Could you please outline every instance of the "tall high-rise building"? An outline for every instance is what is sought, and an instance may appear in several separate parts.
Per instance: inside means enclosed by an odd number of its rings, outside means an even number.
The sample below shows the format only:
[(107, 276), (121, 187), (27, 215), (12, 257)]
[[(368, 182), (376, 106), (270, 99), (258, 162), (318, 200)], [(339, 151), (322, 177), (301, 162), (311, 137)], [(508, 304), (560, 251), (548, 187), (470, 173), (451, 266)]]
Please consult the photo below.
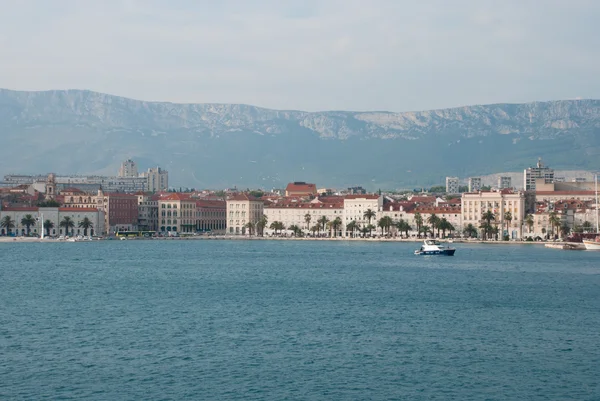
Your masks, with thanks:
[(512, 188), (512, 180), (510, 176), (501, 176), (499, 177), (498, 178), (498, 183), (497, 185), (498, 189), (503, 189)]
[(168, 190), (168, 171), (164, 170), (159, 167), (154, 168), (149, 168), (147, 172), (142, 173), (141, 176), (147, 178), (148, 182), (147, 187), (148, 191), (153, 192), (164, 191)]
[(459, 192), (459, 181), (458, 177), (446, 177), (446, 193), (451, 194), (458, 194)]
[(524, 170), (524, 186), (525, 190), (536, 190), (536, 180), (541, 178), (545, 179), (545, 183), (550, 183), (554, 182), (554, 170), (550, 168), (543, 165), (541, 157), (539, 158), (537, 163), (535, 167), (530, 167)]
[(118, 174), (119, 177), (138, 177), (138, 171), (136, 163), (133, 160), (129, 159), (122, 163)]
[(481, 178), (479, 177), (470, 177), (468, 180), (468, 192), (473, 193), (473, 192), (477, 192), (481, 190)]

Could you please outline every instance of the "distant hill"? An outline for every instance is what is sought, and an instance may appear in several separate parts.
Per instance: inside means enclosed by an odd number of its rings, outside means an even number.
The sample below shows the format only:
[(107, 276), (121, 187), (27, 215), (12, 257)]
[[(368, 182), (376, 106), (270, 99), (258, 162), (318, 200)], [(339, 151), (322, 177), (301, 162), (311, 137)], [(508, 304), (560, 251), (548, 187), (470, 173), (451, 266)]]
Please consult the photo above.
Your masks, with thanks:
[(272, 110), (247, 105), (229, 104), (180, 104), (140, 101), (88, 91), (76, 90), (29, 92), (0, 89), (0, 134), (3, 152), (0, 156), (0, 173), (116, 173), (121, 160), (133, 157), (142, 168), (158, 165), (169, 170), (171, 185), (202, 188), (219, 187), (280, 187), (290, 181), (311, 181), (320, 186), (340, 187), (362, 185), (370, 189), (393, 189), (442, 183), (446, 175), (465, 177), (485, 175), (501, 171), (519, 171), (534, 163), (540, 155), (548, 165), (558, 169), (594, 170), (599, 168), (600, 140), (600, 100), (568, 100), (519, 104), (482, 105), (420, 112), (356, 112), (336, 111), (314, 112)]

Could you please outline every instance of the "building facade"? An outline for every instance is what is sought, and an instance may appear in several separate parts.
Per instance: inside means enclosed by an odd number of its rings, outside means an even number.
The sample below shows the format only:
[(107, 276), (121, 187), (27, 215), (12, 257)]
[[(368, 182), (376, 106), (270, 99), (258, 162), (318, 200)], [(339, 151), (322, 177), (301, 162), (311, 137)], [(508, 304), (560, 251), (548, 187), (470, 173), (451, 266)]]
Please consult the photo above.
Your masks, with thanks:
[(139, 176), (137, 166), (135, 162), (130, 159), (128, 159), (122, 163), (120, 168), (119, 170), (118, 177), (137, 177)]
[(537, 163), (535, 167), (530, 167), (524, 170), (524, 189), (527, 191), (536, 189), (536, 179), (544, 179), (545, 183), (550, 183), (554, 182), (554, 170), (550, 168), (543, 165), (541, 157)]
[(147, 191), (153, 192), (166, 191), (168, 190), (168, 171), (164, 170), (159, 167), (150, 168), (145, 172), (140, 175), (145, 178), (147, 182)]
[(499, 176), (498, 179), (497, 185), (498, 189), (502, 190), (503, 189), (508, 189), (512, 188), (512, 180), (510, 176)]
[(458, 177), (446, 177), (446, 193), (451, 194), (458, 194), (459, 192), (459, 181)]
[(191, 233), (195, 232), (196, 224), (196, 201), (184, 194), (176, 193), (172, 193), (158, 199), (159, 217), (159, 232), (174, 234), (185, 233)]
[(479, 177), (470, 177), (468, 180), (468, 192), (477, 192), (481, 190), (482, 182), (481, 178)]
[(210, 232), (218, 234), (225, 233), (227, 223), (226, 216), (227, 205), (225, 201), (213, 200), (195, 200), (196, 208), (196, 231), (201, 232)]
[[(505, 235), (512, 239), (522, 238), (522, 232), (525, 208), (525, 195), (521, 192), (513, 192), (509, 190), (501, 191), (482, 191), (475, 193), (463, 193), (461, 201), (462, 225), (464, 227), (471, 223), (477, 229), (481, 226), (483, 214), (489, 210), (494, 214), (495, 220), (491, 223), (497, 225), (501, 231), (505, 230)], [(510, 212), (511, 220), (507, 220), (507, 212)]]
[(261, 200), (247, 194), (238, 194), (232, 196), (226, 201), (227, 225), (227, 234), (231, 234), (235, 235), (244, 234), (248, 232), (247, 224), (250, 223), (255, 227), (257, 222), (264, 216), (264, 202)]
[(285, 191), (285, 197), (301, 197), (316, 196), (318, 195), (316, 185), (311, 183), (301, 182), (294, 182), (288, 184)]
[[(27, 231), (27, 227), (21, 223), (25, 216), (30, 215), (35, 219), (36, 223), (29, 227), (30, 234), (41, 236), (44, 222), (46, 222), (44, 230), (44, 235), (54, 237), (62, 235), (68, 236), (87, 235), (91, 236), (98, 235), (104, 232), (104, 213), (96, 208), (78, 208), (64, 207), (56, 208), (31, 207), (27, 208), (6, 208), (0, 211), (0, 220), (8, 216), (13, 221), (14, 227), (10, 230), (10, 234), (21, 236), (26, 235)], [(86, 217), (92, 225), (87, 231), (80, 226)], [(72, 223), (72, 227), (61, 226), (61, 222), (65, 221), (65, 217), (68, 217)], [(0, 234), (5, 236), (9, 234), (5, 228), (0, 228)]]

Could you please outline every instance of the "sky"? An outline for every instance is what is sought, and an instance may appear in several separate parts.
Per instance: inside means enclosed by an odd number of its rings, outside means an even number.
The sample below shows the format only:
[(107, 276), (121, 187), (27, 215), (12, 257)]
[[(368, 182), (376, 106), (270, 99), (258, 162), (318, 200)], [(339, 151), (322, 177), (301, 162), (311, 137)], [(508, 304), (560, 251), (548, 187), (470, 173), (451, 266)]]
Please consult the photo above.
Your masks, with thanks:
[(600, 0), (301, 0), (100, 0), (0, 0), (0, 87), (17, 90), (86, 89), (144, 100), (192, 103), (242, 103), (278, 109), (319, 110), (369, 110), (412, 111), (490, 103), (521, 102), (600, 97)]

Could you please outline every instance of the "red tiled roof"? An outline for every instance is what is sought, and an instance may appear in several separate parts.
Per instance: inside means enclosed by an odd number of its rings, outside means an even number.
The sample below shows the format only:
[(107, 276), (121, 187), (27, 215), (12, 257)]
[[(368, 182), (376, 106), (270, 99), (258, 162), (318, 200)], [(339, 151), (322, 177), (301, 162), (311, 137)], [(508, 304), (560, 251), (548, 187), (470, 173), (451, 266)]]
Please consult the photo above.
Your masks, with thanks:
[(83, 193), (85, 192), (77, 188), (71, 187), (67, 188), (66, 188), (60, 191), (62, 193), (66, 193), (64, 192), (71, 193)]
[(343, 209), (343, 203), (324, 203), (320, 204), (310, 203), (289, 203), (285, 204), (276, 204), (264, 205), (268, 209), (287, 209), (291, 208), (300, 209)]
[(344, 199), (378, 199), (379, 197), (379, 195), (368, 195), (355, 194), (351, 195), (346, 195), (345, 194)]
[(573, 196), (582, 195), (588, 195), (595, 196), (595, 191), (536, 191), (535, 194), (538, 195), (569, 195)]
[(187, 201), (191, 200), (190, 198), (190, 194), (176, 193), (171, 193), (158, 199), (161, 201)]
[(37, 207), (5, 207), (7, 208), (2, 208), (2, 211), (11, 212), (24, 212), (28, 211), (35, 212), (39, 210), (39, 208)]
[(226, 209), (226, 202), (224, 201), (212, 200), (197, 200), (196, 203), (196, 207), (203, 208), (219, 208)]
[(289, 183), (286, 188), (286, 192), (302, 192), (310, 194), (316, 194), (317, 190), (316, 185), (311, 183), (299, 182), (292, 182), (294, 183)]
[(248, 194), (243, 193), (241, 194), (232, 195), (232, 196), (228, 198), (228, 200), (237, 201), (260, 201), (260, 199)]
[(92, 208), (80, 208), (64, 207), (60, 207), (59, 210), (61, 212), (98, 212), (98, 209)]

